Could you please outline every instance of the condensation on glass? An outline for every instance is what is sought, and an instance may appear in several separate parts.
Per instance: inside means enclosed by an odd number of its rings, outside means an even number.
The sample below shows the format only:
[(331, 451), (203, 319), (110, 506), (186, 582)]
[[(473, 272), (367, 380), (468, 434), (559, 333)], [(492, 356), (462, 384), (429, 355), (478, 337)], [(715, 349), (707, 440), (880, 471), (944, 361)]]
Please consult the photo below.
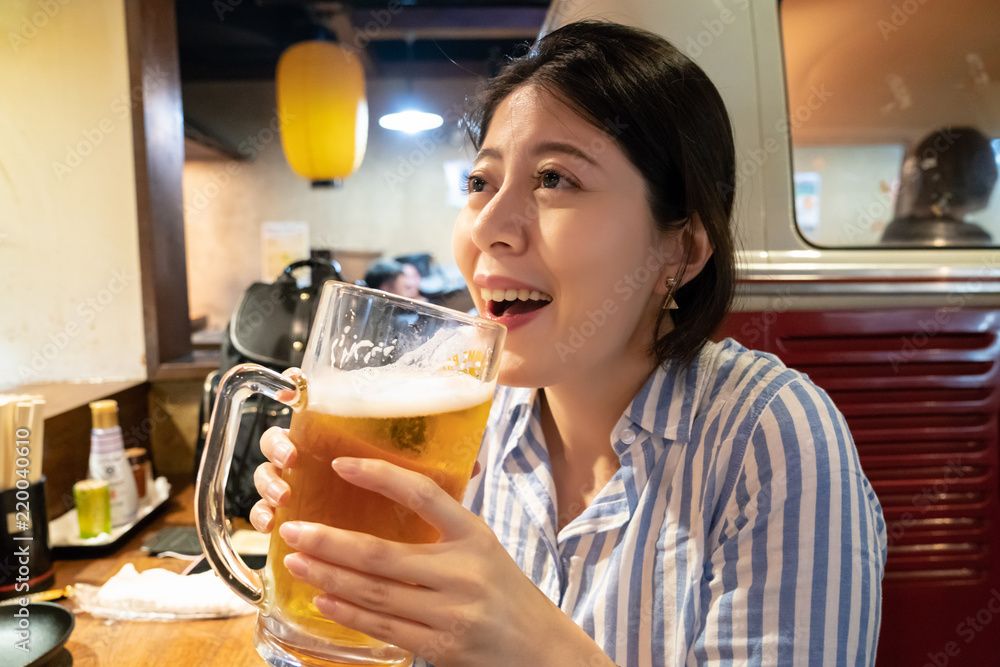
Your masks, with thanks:
[(1000, 195), (996, 194), (1000, 147), (1000, 3), (995, 0), (953, 0), (946, 3), (923, 0), (783, 0), (781, 13), (793, 155), (796, 221), (801, 235), (814, 246), (865, 248), (970, 248), (1000, 245)]

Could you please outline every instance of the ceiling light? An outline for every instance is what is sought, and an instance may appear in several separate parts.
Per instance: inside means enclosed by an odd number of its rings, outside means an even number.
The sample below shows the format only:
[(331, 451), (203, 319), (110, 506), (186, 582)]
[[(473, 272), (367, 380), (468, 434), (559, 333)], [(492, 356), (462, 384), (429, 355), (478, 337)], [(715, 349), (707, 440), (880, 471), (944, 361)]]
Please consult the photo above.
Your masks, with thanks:
[(438, 114), (423, 112), (412, 109), (408, 109), (400, 112), (387, 114), (379, 118), (379, 125), (386, 129), (400, 131), (410, 134), (437, 128), (443, 124), (443, 118)]

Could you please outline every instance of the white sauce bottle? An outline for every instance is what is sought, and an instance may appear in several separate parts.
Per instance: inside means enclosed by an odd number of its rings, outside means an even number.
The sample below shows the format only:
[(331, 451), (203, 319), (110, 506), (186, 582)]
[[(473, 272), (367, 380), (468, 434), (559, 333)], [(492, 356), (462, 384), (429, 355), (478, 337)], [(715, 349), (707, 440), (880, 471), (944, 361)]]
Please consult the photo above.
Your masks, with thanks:
[(135, 522), (137, 514), (138, 503), (137, 488), (131, 466), (124, 452), (122, 432), (118, 422), (118, 409), (117, 402), (113, 400), (102, 400), (89, 403), (92, 414), (91, 446), (89, 460), (89, 478), (94, 479), (107, 480), (109, 484), (112, 527), (119, 527)]

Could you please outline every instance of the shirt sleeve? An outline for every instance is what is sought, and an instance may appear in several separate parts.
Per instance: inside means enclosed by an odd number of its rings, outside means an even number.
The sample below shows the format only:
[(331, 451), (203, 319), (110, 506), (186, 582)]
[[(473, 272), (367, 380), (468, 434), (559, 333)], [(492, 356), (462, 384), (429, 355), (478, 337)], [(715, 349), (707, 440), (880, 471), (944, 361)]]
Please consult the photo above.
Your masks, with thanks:
[(804, 379), (793, 380), (774, 394), (751, 431), (730, 497), (726, 499), (720, 525), (707, 546), (696, 639), (688, 654), (688, 666), (732, 660), (737, 665), (874, 665), (880, 619), (881, 583), (886, 553), (886, 532), (879, 503), (861, 468), (853, 441), (843, 417), (823, 391)]

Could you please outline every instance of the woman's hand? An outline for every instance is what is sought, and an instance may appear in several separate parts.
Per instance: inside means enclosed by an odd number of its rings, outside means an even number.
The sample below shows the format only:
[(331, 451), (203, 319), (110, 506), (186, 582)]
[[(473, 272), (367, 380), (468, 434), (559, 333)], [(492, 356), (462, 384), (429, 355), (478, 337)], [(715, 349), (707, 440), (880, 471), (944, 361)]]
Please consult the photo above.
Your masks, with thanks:
[(259, 532), (268, 533), (274, 528), (275, 509), (287, 504), (290, 494), (290, 488), (280, 475), (281, 470), (293, 467), (297, 453), (294, 446), (289, 439), (287, 430), (276, 426), (270, 428), (262, 434), (260, 441), (261, 451), (269, 461), (260, 465), (254, 473), (255, 486), (262, 499), (252, 507), (249, 518), (252, 524)]
[[(290, 494), (290, 488), (280, 475), (281, 470), (293, 467), (297, 453), (295, 448), (288, 436), (288, 430), (273, 426), (263, 433), (260, 440), (261, 451), (268, 460), (257, 468), (254, 473), (255, 487), (262, 498), (251, 509), (249, 518), (254, 528), (263, 534), (273, 531), (275, 511), (277, 507), (285, 506), (288, 502)], [(479, 473), (480, 465), (476, 460), (472, 474), (473, 478)]]
[[(522, 573), (487, 525), (457, 502), (427, 477), (380, 460), (341, 457), (333, 462), (334, 469), (348, 482), (383, 495), (412, 510), (440, 532), (440, 541), (430, 544), (404, 544), (319, 524), (293, 521), (281, 525), (280, 536), (297, 552), (285, 557), (285, 565), (294, 577), (325, 591), (313, 601), (324, 615), (346, 626), (411, 651), (440, 667), (528, 664), (577, 664), (575, 657), (581, 656), (586, 664), (611, 664), (597, 646)], [(269, 470), (260, 476), (267, 490), (271, 482)], [(279, 441), (275, 435), (268, 440), (273, 452)], [(278, 501), (281, 494), (273, 494), (268, 500)]]

